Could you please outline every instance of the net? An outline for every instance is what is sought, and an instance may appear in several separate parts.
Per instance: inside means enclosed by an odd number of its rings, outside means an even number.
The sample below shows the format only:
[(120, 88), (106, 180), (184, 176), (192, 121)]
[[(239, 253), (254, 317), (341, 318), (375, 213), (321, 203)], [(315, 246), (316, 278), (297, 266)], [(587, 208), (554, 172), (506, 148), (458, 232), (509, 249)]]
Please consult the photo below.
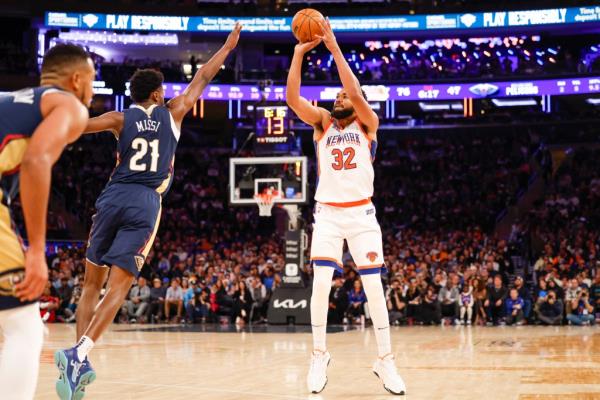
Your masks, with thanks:
[(259, 216), (268, 217), (272, 215), (272, 209), (276, 199), (281, 198), (278, 191), (269, 189), (264, 191), (263, 193), (259, 193), (254, 196), (254, 199), (257, 204), (259, 208)]

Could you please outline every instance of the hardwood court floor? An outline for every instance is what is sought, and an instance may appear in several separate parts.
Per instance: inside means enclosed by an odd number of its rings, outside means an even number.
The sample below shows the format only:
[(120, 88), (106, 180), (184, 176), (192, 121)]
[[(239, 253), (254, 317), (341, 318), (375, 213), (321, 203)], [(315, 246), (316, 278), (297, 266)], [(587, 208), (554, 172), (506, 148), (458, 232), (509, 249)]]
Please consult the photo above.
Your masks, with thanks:
[[(183, 331), (173, 326), (148, 330), (151, 326), (115, 325), (99, 342), (90, 356), (99, 378), (88, 389), (86, 399), (174, 399), (270, 399), (359, 400), (400, 398), (388, 394), (370, 370), (376, 350), (372, 328), (345, 331), (328, 334), (328, 346), (333, 358), (328, 373), (329, 383), (321, 395), (309, 395), (304, 387), (312, 338), (306, 327), (290, 333), (285, 326), (277, 332), (221, 332)], [(522, 399), (600, 399), (600, 327), (437, 327), (393, 327), (392, 340), (400, 372), (407, 384), (408, 394), (404, 399)], [(49, 331), (45, 341), (36, 399), (55, 399), (54, 382), (57, 374), (52, 361), (53, 350), (72, 345), (74, 337), (74, 325), (48, 325)]]

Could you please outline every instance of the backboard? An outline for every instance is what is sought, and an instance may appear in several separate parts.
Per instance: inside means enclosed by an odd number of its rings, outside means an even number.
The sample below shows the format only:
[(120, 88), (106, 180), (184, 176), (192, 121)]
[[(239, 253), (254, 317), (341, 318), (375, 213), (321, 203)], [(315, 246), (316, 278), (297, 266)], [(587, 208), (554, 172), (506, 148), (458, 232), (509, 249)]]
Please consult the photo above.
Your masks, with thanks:
[(305, 204), (308, 198), (307, 187), (307, 158), (302, 156), (283, 156), (281, 157), (260, 157), (230, 158), (229, 181), (229, 204), (242, 206), (247, 205), (256, 205), (255, 195), (270, 189), (277, 191), (282, 196), (273, 201), (279, 204)]

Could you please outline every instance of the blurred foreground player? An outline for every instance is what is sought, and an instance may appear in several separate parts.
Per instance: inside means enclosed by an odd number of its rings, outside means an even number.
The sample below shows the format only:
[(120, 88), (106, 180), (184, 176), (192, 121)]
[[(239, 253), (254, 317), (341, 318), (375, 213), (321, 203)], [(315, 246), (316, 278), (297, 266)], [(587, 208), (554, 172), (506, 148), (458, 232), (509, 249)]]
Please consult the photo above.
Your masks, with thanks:
[[(57, 45), (46, 53), (42, 65), (40, 86), (21, 90), (0, 97), (0, 328), (3, 332), (4, 340), (0, 362), (0, 398), (5, 399), (32, 399), (35, 392), (43, 337), (43, 326), (40, 316), (38, 300), (46, 285), (48, 278), (45, 250), (46, 218), (51, 180), (51, 168), (60, 156), (65, 146), (79, 138), (88, 121), (88, 110), (93, 94), (92, 84), (95, 74), (93, 62), (82, 48), (74, 45)], [(10, 218), (9, 206), (11, 201), (9, 193), (16, 195), (17, 175), (19, 171), (21, 200), (29, 246), (26, 252)]]
[[(171, 185), (176, 147), (180, 136), (180, 127), (185, 116), (220, 69), (230, 52), (236, 47), (242, 26), (237, 23), (222, 48), (200, 69), (182, 94), (164, 104), (163, 74), (153, 70), (138, 70), (130, 79), (130, 90), (134, 105), (124, 112), (110, 112), (89, 120), (86, 132), (112, 131), (118, 140), (117, 164), (107, 185), (96, 202), (97, 212), (94, 216), (88, 245), (86, 267), (83, 290), (77, 310), (77, 345), (70, 349), (60, 350), (55, 353), (55, 362), (60, 374), (56, 384), (56, 392), (62, 400), (81, 399), (85, 393), (85, 387), (95, 380), (95, 374), (87, 358), (88, 353), (113, 320), (129, 291), (134, 279), (139, 273), (151, 248), (159, 226), (161, 211), (161, 201)], [(100, 292), (108, 276), (106, 295), (99, 302)]]
[[(378, 117), (371, 109), (356, 78), (347, 63), (337, 43), (328, 21), (319, 21), (323, 34), (313, 41), (296, 45), (287, 81), (287, 102), (300, 119), (314, 127), (314, 142), (318, 165), (318, 181), (315, 196), (316, 203), (314, 229), (311, 248), (311, 260), (314, 267), (314, 276), (311, 303), (311, 318), (314, 348), (307, 380), (308, 390), (313, 393), (321, 393), (327, 382), (326, 370), (331, 358), (326, 346), (326, 331), (329, 295), (334, 270), (340, 271), (344, 239), (346, 240), (362, 280), (374, 326), (379, 356), (373, 367), (373, 371), (383, 382), (384, 388), (393, 394), (404, 395), (406, 390), (404, 382), (397, 373), (391, 346), (388, 314), (380, 275), (384, 262), (381, 230), (376, 218), (375, 209), (372, 203), (374, 171), (372, 164), (374, 160), (377, 142)], [(344, 88), (338, 93), (332, 112), (313, 105), (300, 96), (301, 64), (305, 54), (322, 41), (333, 55)]]

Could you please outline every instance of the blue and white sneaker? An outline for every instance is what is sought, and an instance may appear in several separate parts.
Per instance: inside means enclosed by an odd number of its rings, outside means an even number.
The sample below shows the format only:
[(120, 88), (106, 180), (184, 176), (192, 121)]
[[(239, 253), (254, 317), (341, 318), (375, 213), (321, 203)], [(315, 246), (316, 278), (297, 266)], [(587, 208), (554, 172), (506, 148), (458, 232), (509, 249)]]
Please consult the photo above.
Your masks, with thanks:
[(96, 374), (87, 358), (83, 362), (79, 361), (76, 348), (55, 351), (54, 360), (60, 374), (55, 386), (57, 394), (61, 400), (81, 400), (85, 395), (85, 387), (93, 382), (96, 378)]

